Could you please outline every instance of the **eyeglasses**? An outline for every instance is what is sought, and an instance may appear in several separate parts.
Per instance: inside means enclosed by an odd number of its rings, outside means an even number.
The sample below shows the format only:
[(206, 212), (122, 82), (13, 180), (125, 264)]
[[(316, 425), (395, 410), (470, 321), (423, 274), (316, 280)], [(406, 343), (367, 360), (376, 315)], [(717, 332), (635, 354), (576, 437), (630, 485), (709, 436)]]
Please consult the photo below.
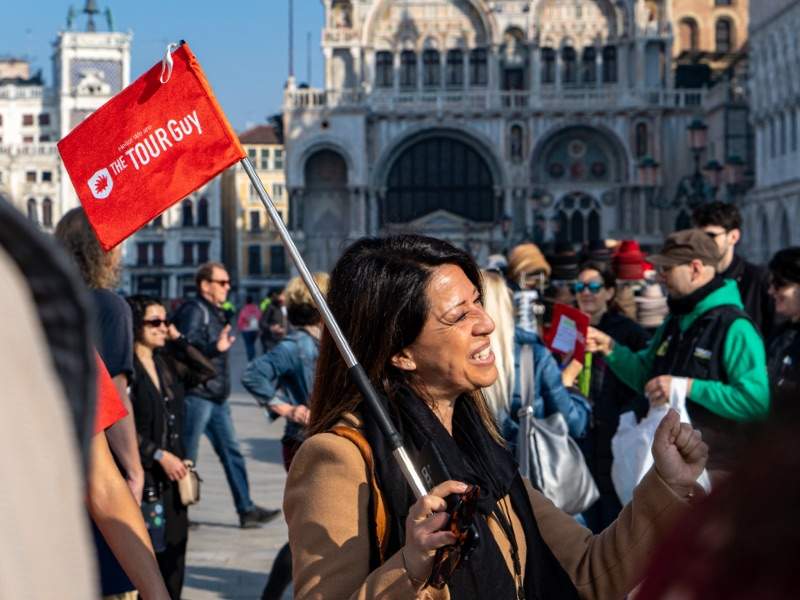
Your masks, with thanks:
[(224, 287), (228, 287), (232, 284), (231, 283), (229, 279), (221, 280), (210, 279), (207, 281), (214, 283), (215, 283)]
[(691, 264), (689, 263), (680, 263), (682, 264), (670, 265), (657, 265), (656, 268), (657, 273), (663, 275), (668, 273), (678, 266), (682, 266), (686, 264)]
[(707, 236), (713, 240), (720, 236), (729, 233), (725, 230), (722, 231), (716, 232), (707, 231), (705, 232)]
[(438, 548), (436, 552), (432, 571), (427, 583), (437, 589), (442, 589), (458, 567), (463, 561), (467, 561), (479, 543), (479, 534), (474, 521), (474, 517), (480, 492), (479, 486), (473, 485), (459, 498), (451, 513), (451, 518), (446, 528), (458, 538), (454, 544)]
[(143, 323), (146, 326), (154, 327), (159, 327), (163, 325), (169, 328), (170, 321), (166, 319), (152, 319), (148, 320), (144, 320)]
[(587, 283), (578, 281), (572, 284), (571, 288), (574, 294), (578, 294), (588, 289), (589, 292), (593, 294), (598, 294), (602, 290), (604, 286), (602, 282), (592, 281)]

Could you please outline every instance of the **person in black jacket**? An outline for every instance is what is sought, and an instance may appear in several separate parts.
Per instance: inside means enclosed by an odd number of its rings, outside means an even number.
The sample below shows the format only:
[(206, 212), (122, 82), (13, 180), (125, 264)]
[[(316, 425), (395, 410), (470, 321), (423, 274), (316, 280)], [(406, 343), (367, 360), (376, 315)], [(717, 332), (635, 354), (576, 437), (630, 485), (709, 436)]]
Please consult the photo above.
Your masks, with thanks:
[[(593, 358), (589, 391), (589, 399), (593, 406), (592, 424), (585, 440), (581, 442), (587, 462), (600, 492), (600, 499), (583, 514), (587, 524), (593, 532), (598, 533), (614, 521), (622, 508), (611, 481), (611, 468), (613, 457), (611, 450), (611, 441), (617, 429), (621, 412), (633, 409), (637, 394), (619, 380), (607, 366), (601, 354), (595, 354)], [(649, 340), (649, 334), (635, 322), (614, 308), (616, 278), (607, 264), (599, 262), (588, 262), (581, 266), (578, 278), (573, 287), (579, 308), (590, 316), (591, 325), (625, 344), (638, 350), (644, 348)]]
[(777, 401), (778, 397), (785, 399), (792, 398), (796, 401), (800, 388), (800, 247), (791, 247), (779, 251), (769, 263), (770, 277), (770, 294), (774, 297), (776, 313), (787, 321), (778, 329), (769, 341), (767, 348), (768, 370), (771, 385), (773, 389), (788, 390), (795, 393), (776, 394), (776, 401), (772, 407), (773, 411), (782, 413), (786, 407)]
[(768, 339), (772, 333), (775, 323), (775, 307), (769, 292), (769, 279), (767, 269), (748, 262), (735, 254), (735, 247), (741, 238), (742, 217), (736, 205), (720, 202), (712, 202), (695, 208), (692, 216), (695, 227), (701, 229), (714, 240), (722, 257), (716, 271), (725, 279), (736, 280), (746, 312), (757, 326), (763, 338)]
[(210, 262), (200, 266), (195, 277), (199, 297), (187, 301), (178, 309), (173, 319), (176, 327), (213, 365), (217, 374), (203, 383), (187, 390), (185, 401), (186, 417), (184, 431), (187, 458), (197, 463), (200, 436), (206, 433), (223, 466), (242, 528), (253, 528), (278, 516), (281, 510), (269, 510), (258, 506), (251, 500), (245, 461), (240, 449), (227, 400), (230, 393), (230, 373), (228, 361), (228, 353), (235, 339), (229, 334), (231, 328), (221, 307), (227, 297), (230, 287), (230, 278), (223, 264)]
[(186, 549), (188, 537), (188, 518), (186, 508), (181, 501), (177, 482), (187, 475), (182, 431), (184, 410), (183, 406), (185, 386), (193, 386), (214, 376), (216, 372), (210, 361), (188, 343), (167, 320), (165, 307), (155, 298), (145, 296), (128, 297), (133, 319), (134, 353), (134, 377), (129, 396), (135, 408), (135, 420), (140, 456), (145, 471), (144, 502), (158, 516), (157, 506), (162, 508), (163, 520), (159, 534), (150, 530), (159, 567), (172, 599), (179, 600), (184, 578)]

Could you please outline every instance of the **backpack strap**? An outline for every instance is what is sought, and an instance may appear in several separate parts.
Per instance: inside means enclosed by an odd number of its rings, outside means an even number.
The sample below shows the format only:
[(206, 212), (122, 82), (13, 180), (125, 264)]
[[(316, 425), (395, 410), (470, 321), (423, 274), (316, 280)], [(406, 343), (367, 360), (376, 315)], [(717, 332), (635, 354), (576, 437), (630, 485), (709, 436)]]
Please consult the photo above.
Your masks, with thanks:
[(369, 443), (361, 432), (353, 428), (345, 426), (335, 426), (329, 432), (351, 441), (358, 448), (367, 466), (369, 482), (372, 492), (375, 528), (375, 532), (378, 544), (378, 550), (381, 564), (385, 563), (385, 555), (389, 538), (389, 514), (381, 491), (377, 484), (373, 454)]

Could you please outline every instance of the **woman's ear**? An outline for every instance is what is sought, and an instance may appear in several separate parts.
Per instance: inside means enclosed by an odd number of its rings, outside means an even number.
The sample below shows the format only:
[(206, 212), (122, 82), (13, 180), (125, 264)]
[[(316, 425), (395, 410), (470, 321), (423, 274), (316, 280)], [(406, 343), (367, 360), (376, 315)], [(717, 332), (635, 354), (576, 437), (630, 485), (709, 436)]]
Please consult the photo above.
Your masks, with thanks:
[(406, 348), (391, 357), (390, 362), (394, 367), (404, 371), (415, 371), (417, 367), (412, 355)]

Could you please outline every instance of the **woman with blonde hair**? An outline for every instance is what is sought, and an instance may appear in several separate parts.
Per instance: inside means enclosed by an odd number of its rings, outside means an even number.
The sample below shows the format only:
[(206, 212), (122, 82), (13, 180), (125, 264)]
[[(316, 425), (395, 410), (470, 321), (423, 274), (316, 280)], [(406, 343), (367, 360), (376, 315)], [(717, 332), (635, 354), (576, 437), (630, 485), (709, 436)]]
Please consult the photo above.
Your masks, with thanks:
[(502, 277), (495, 273), (483, 271), (482, 276), (484, 291), (484, 308), (495, 324), (495, 329), (490, 338), (499, 376), (494, 384), (484, 389), (484, 395), (497, 420), (504, 438), (512, 449), (516, 447), (519, 424), (517, 413), (521, 407), (520, 364), (521, 349), (525, 345), (532, 345), (534, 362), (534, 417), (543, 418), (560, 411), (565, 418), (571, 437), (578, 439), (584, 436), (588, 428), (591, 409), (586, 399), (576, 389), (569, 389), (581, 365), (573, 360), (562, 374), (554, 357), (536, 333), (515, 326), (510, 291)]

